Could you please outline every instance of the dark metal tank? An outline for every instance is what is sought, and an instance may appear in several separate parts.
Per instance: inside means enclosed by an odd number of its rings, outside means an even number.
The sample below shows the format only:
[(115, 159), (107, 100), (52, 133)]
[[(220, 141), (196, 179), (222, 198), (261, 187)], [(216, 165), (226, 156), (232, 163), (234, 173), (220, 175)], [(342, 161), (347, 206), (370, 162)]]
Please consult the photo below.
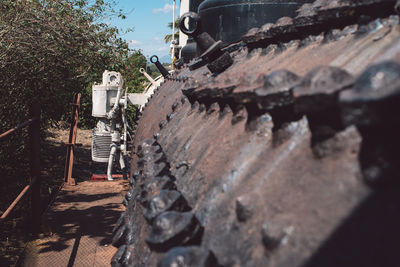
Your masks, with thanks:
[(197, 45), (194, 41), (193, 38), (189, 38), (187, 44), (182, 48), (181, 53), (181, 58), (183, 58), (184, 63), (188, 63), (188, 62), (193, 59), (197, 56)]
[[(181, 57), (185, 63), (187, 63), (191, 60), (197, 56), (197, 46), (195, 42), (190, 37), (186, 45), (182, 48), (181, 53)], [(204, 0), (191, 0), (189, 4), (189, 11), (196, 12), (199, 6)]]
[(277, 19), (285, 16), (292, 17), (296, 14), (296, 10), (305, 3), (314, 2), (309, 0), (254, 0), (206, 0), (199, 5), (198, 12), (201, 17), (201, 25), (203, 30), (207, 32), (216, 40), (221, 40), (226, 44), (238, 41), (246, 32), (252, 28), (261, 26), (267, 23), (275, 23)]
[(197, 12), (199, 5), (203, 2), (205, 1), (203, 0), (191, 0), (189, 4), (189, 11), (196, 12)]

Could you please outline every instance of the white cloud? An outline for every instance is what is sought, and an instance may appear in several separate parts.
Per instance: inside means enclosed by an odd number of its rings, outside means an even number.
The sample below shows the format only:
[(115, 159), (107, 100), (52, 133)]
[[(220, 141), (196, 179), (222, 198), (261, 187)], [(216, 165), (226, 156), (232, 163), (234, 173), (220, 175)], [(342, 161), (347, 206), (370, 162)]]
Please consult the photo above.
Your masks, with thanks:
[(158, 50), (156, 51), (166, 51), (170, 48), (166, 47), (160, 47), (156, 49)]
[(129, 40), (129, 44), (135, 45), (139, 45), (143, 43), (137, 40)]
[(166, 3), (164, 6), (165, 7), (160, 8), (156, 8), (152, 10), (153, 15), (154, 14), (161, 13), (161, 12), (163, 13), (167, 13), (172, 12), (173, 8), (173, 5), (171, 4)]
[(156, 36), (155, 38), (154, 36), (154, 40), (158, 42), (162, 40), (160, 37)]

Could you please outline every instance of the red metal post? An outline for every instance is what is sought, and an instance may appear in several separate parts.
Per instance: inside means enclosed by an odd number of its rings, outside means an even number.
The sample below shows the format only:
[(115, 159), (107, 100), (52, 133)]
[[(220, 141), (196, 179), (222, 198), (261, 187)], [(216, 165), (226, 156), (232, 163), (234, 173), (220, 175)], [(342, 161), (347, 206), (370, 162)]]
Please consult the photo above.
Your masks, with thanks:
[(67, 146), (66, 161), (65, 165), (64, 178), (64, 182), (65, 182), (71, 185), (75, 185), (76, 183), (74, 179), (72, 177), (72, 173), (74, 157), (74, 149), (76, 144), (77, 128), (78, 125), (79, 111), (81, 94), (79, 93), (74, 95), (74, 100), (72, 106), (71, 124), (70, 131), (69, 140)]
[(32, 118), (39, 118), (31, 124), (29, 128), (30, 154), (30, 162), (31, 202), (31, 222), (32, 232), (36, 233), (40, 232), (42, 206), (41, 208), (41, 180), (40, 176), (41, 154), (40, 119), (40, 105), (36, 103), (32, 105), (30, 112)]

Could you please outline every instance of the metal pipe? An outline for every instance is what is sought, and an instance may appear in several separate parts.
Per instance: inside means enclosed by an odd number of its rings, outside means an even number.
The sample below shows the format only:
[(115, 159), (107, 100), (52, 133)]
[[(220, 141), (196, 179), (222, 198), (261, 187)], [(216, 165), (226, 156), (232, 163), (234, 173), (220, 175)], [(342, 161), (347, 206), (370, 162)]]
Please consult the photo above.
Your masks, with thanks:
[(120, 101), (122, 94), (122, 92), (123, 90), (121, 86), (119, 89), (118, 87), (118, 90), (115, 102), (113, 107), (109, 112), (107, 115), (108, 120), (109, 119), (111, 119), (115, 118), (116, 114), (116, 112), (119, 108)]
[(128, 126), (127, 115), (127, 109), (128, 99), (127, 97), (128, 87), (125, 91), (125, 100), (124, 105), (122, 111), (122, 118), (124, 130), (123, 139), (123, 155), (125, 156), (127, 153), (127, 130)]
[(174, 43), (175, 39), (175, 14), (176, 2), (177, 1), (173, 0), (173, 13), (172, 30), (172, 36), (171, 40), (173, 41), (171, 41), (172, 47), (172, 53), (171, 58), (174, 59), (175, 53), (175, 41)]
[(155, 80), (142, 68), (140, 68), (139, 72), (140, 70), (140, 74), (141, 73), (146, 77), (153, 86), (156, 86), (157, 85)]
[(7, 218), (7, 217), (27, 192), (36, 181), (36, 178), (34, 178), (30, 184), (24, 187), (24, 188), (14, 201), (12, 203), (2, 215), (0, 218), (0, 220), (3, 220)]
[(11, 129), (7, 131), (0, 135), (0, 139), (1, 139), (21, 129), (29, 125), (38, 120), (38, 118), (36, 117), (34, 118), (32, 118), (26, 121)]
[(117, 145), (113, 143), (112, 145), (111, 143), (111, 147), (110, 154), (108, 163), (107, 172), (107, 176), (108, 180), (113, 180), (112, 175), (112, 166), (116, 155), (117, 149)]
[(123, 175), (123, 179), (125, 180), (127, 179), (126, 168), (124, 157), (122, 153), (120, 153), (119, 156), (119, 161), (120, 165)]

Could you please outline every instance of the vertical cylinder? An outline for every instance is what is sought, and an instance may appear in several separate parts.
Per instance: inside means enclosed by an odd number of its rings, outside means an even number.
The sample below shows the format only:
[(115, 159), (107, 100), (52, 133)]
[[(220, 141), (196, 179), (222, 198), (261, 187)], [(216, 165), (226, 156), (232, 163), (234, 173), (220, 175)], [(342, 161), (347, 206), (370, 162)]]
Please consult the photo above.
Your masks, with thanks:
[(172, 48), (171, 59), (174, 59), (175, 53), (175, 48), (176, 50), (175, 44), (176, 46), (175, 41), (175, 14), (176, 2), (177, 1), (173, 0), (173, 14), (172, 25), (172, 29), (171, 46)]

